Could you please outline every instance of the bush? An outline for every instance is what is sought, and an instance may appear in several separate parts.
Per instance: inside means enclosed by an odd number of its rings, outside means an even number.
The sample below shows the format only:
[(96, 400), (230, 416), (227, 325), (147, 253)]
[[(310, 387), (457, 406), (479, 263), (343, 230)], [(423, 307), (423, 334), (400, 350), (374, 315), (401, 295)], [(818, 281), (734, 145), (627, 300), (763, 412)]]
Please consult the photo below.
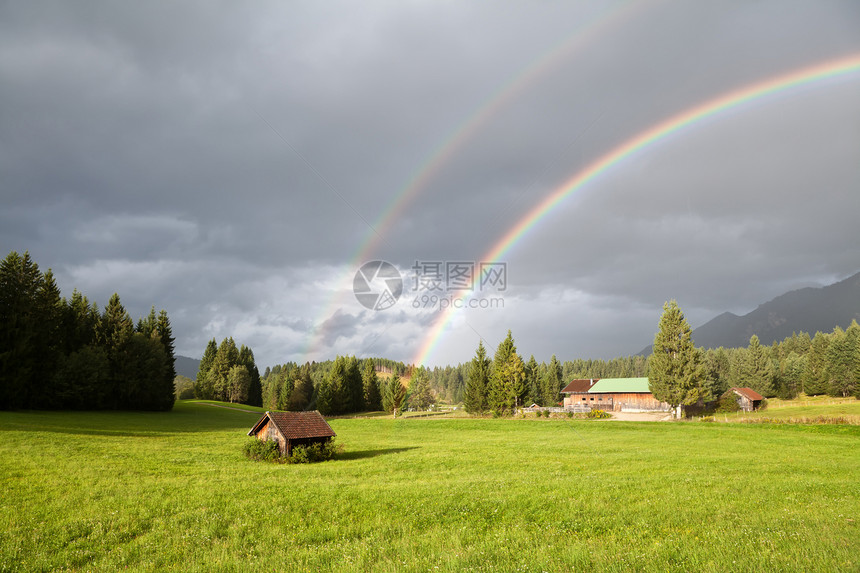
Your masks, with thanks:
[(718, 401), (716, 409), (717, 412), (726, 413), (739, 411), (740, 407), (737, 401), (737, 397), (732, 390), (728, 390), (721, 395)]
[(574, 414), (572, 411), (568, 411), (567, 413), (567, 417), (569, 418), (573, 418)]
[(586, 417), (592, 419), (600, 419), (611, 418), (611, 414), (599, 409), (594, 410), (590, 410)]
[(292, 450), (292, 456), (288, 459), (288, 463), (294, 464), (303, 463), (312, 463), (330, 460), (342, 451), (342, 447), (335, 444), (333, 439), (322, 443), (316, 443), (305, 446), (295, 446)]
[(281, 456), (278, 442), (273, 440), (262, 441), (258, 439), (253, 439), (244, 445), (244, 452), (247, 457), (256, 461), (264, 461), (278, 463), (311, 463), (330, 460), (342, 451), (342, 446), (337, 444), (332, 440), (321, 443), (317, 443), (304, 446), (293, 446), (291, 457)]
[(257, 461), (282, 462), (279, 447), (277, 441), (271, 440), (264, 441), (254, 438), (245, 444), (243, 449), (246, 456), (251, 459)]

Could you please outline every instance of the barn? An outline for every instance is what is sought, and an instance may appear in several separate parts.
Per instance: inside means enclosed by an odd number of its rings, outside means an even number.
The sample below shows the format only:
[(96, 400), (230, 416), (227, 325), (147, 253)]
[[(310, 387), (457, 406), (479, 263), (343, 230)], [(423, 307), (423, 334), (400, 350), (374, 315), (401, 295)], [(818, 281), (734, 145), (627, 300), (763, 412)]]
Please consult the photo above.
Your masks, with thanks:
[(731, 390), (736, 395), (738, 404), (741, 410), (746, 411), (751, 411), (756, 410), (760, 407), (764, 397), (750, 388), (746, 387), (739, 388), (734, 386)]
[(262, 418), (257, 422), (248, 434), (263, 441), (274, 440), (278, 442), (281, 455), (290, 456), (295, 446), (326, 442), (337, 435), (318, 411), (296, 412), (272, 412), (266, 411)]
[(666, 411), (670, 409), (669, 404), (657, 400), (650, 391), (648, 377), (636, 378), (606, 378), (594, 380), (574, 380), (562, 392), (568, 394), (564, 401), (565, 408), (577, 410), (594, 410), (635, 412)]
[(565, 395), (563, 399), (563, 406), (567, 409), (589, 409), (584, 406), (588, 404), (588, 390), (600, 379), (574, 379), (566, 386), (561, 390), (561, 394)]

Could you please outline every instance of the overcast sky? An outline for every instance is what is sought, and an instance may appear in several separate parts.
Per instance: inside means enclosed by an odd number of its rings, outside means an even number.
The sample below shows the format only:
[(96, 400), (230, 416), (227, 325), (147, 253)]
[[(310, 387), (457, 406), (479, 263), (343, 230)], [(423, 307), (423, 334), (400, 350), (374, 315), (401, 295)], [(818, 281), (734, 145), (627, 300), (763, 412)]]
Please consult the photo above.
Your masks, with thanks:
[[(208, 339), (230, 336), (254, 349), (260, 368), (288, 361), (325, 360), (342, 353), (413, 361), (440, 315), (438, 308), (419, 308), (429, 282), (416, 284), (414, 266), (429, 272), (433, 263), (506, 263), (506, 288), (489, 284), (471, 299), (491, 308), (464, 309), (454, 316), (426, 363), (436, 365), (468, 361), (481, 337), (493, 350), (511, 328), (520, 353), (539, 359), (608, 358), (635, 353), (652, 341), (664, 300), (677, 299), (694, 328), (724, 311), (743, 313), (792, 288), (833, 283), (860, 270), (860, 71), (788, 89), (712, 117), (634, 153), (562, 201), (497, 262), (482, 259), (513, 225), (573, 175), (635, 135), (686, 109), (765, 79), (860, 54), (860, 2), (816, 0), (506, 2), (395, 2), (3, 2), (0, 7), (0, 249), (30, 252), (42, 269), (52, 268), (66, 297), (76, 288), (103, 306), (116, 291), (135, 319), (154, 305), (170, 313), (178, 353), (199, 358)], [(363, 261), (387, 260), (403, 275), (403, 291), (394, 307), (368, 311), (353, 294), (354, 276)], [(387, 284), (378, 280), (368, 284), (372, 294)]]

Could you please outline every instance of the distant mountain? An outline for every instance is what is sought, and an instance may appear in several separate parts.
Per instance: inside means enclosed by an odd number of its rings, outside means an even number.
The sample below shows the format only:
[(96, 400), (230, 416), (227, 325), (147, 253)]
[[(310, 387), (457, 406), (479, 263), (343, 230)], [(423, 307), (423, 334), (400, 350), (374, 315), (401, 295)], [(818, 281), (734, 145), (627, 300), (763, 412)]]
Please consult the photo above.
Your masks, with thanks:
[[(783, 294), (740, 317), (727, 311), (692, 331), (696, 346), (707, 348), (748, 346), (750, 337), (755, 333), (763, 345), (769, 345), (774, 341), (780, 341), (796, 332), (804, 331), (813, 336), (817, 331), (830, 332), (837, 326), (846, 328), (854, 318), (860, 322), (860, 272), (840, 282), (820, 288), (804, 288)], [(652, 346), (648, 346), (641, 354), (650, 354)]]
[(175, 358), (175, 370), (177, 375), (182, 375), (195, 380), (199, 368), (200, 360), (187, 357), (186, 356), (176, 355)]

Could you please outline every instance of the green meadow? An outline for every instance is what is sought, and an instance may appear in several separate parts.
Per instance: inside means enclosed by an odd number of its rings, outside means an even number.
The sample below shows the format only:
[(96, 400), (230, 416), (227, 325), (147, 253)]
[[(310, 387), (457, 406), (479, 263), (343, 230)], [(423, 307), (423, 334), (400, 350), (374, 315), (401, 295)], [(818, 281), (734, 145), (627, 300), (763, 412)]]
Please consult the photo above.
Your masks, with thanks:
[(470, 571), (858, 571), (860, 563), (860, 426), (626, 422), (596, 420), (414, 419), (367, 418), (331, 420), (345, 451), (337, 460), (313, 465), (277, 465), (248, 461), (240, 452), (247, 432), (260, 415), (201, 403), (179, 401), (172, 412), (0, 412), (0, 570), (5, 571)]

